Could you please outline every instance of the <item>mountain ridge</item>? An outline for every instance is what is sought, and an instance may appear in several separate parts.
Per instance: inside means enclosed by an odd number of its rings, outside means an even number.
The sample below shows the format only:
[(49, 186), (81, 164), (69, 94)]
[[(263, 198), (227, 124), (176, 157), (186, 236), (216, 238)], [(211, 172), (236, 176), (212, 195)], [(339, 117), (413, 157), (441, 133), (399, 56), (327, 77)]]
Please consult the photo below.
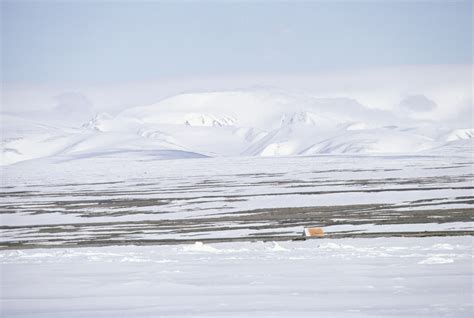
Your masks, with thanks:
[[(128, 108), (115, 115), (100, 113), (79, 127), (59, 127), (40, 124), (9, 116), (9, 124), (2, 128), (2, 165), (44, 157), (70, 157), (91, 158), (113, 152), (132, 153), (135, 159), (141, 151), (148, 156), (154, 151), (171, 151), (175, 159), (181, 151), (189, 156), (272, 156), (330, 154), (365, 154), (422, 153), (428, 151), (442, 152), (444, 148), (471, 152), (474, 128), (448, 127), (444, 123), (404, 117), (397, 109), (391, 111), (372, 109), (361, 105), (353, 98), (320, 98), (309, 95), (262, 91), (227, 91), (207, 93), (189, 93), (173, 96), (154, 104)], [(455, 142), (456, 147), (450, 147)]]

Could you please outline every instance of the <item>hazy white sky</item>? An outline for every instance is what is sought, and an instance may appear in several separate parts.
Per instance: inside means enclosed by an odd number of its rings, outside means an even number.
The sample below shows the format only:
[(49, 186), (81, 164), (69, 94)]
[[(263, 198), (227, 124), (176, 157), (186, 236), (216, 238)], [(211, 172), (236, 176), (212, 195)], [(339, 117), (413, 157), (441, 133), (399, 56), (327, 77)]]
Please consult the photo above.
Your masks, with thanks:
[(321, 97), (346, 97), (355, 99), (369, 108), (398, 109), (402, 100), (419, 101), (426, 97), (434, 106), (432, 111), (422, 113), (424, 117), (442, 120), (459, 117), (472, 125), (472, 1), (322, 1), (251, 1), (95, 1), (91, 0), (63, 1), (22, 1), (0, 0), (2, 20), (1, 75), (2, 82), (1, 111), (34, 118), (59, 116), (61, 121), (66, 119), (87, 120), (97, 112), (106, 111), (113, 114), (128, 107), (150, 104), (172, 95), (188, 92), (227, 90), (244, 90), (260, 88), (302, 92)]
[(70, 82), (88, 84), (110, 82), (151, 80), (169, 77), (177, 77), (242, 74), (308, 74), (323, 71), (372, 68), (403, 65), (443, 64), (470, 64), (472, 60), (472, 1), (351, 1), (333, 3), (328, 1), (289, 2), (256, 1), (169, 2), (155, 1), (16, 1), (2, 0), (1, 4), (2, 26), (2, 82), (7, 83), (59, 83)]

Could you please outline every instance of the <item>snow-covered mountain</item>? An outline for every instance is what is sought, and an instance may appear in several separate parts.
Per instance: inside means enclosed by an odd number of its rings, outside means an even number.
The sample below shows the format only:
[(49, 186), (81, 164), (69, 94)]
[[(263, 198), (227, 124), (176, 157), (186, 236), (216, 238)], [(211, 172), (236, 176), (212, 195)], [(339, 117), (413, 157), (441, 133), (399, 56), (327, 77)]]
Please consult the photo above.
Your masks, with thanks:
[(447, 136), (446, 140), (449, 141), (464, 140), (468, 140), (474, 138), (474, 128), (471, 128), (467, 129), (456, 129), (450, 132)]
[(441, 122), (414, 119), (403, 112), (374, 109), (365, 106), (350, 98), (320, 98), (310, 95), (261, 90), (257, 91), (239, 91), (183, 94), (167, 98), (155, 104), (128, 108), (115, 115), (101, 113), (79, 127), (63, 127), (47, 125), (13, 116), (3, 115), (2, 136), (2, 164), (10, 164), (25, 160), (47, 157), (59, 160), (71, 160), (95, 157), (111, 157), (124, 156), (142, 159), (154, 159), (208, 156), (262, 156), (369, 153), (422, 153), (431, 151), (442, 152), (444, 148), (463, 152), (472, 151), (473, 129), (448, 126)]

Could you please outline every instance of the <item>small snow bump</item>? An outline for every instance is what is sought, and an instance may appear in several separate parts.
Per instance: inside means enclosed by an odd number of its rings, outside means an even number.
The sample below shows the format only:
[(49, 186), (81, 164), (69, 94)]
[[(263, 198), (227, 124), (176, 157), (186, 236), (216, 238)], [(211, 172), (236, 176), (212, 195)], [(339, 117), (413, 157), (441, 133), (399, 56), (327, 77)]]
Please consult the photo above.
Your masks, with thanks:
[(272, 247), (268, 249), (272, 251), (287, 251), (289, 250), (283, 247), (279, 244), (276, 242), (272, 242)]
[(434, 249), (445, 250), (452, 250), (455, 248), (451, 245), (449, 244), (445, 244), (439, 243), (441, 244), (436, 244), (432, 245), (433, 250)]
[(433, 256), (419, 262), (417, 263), (420, 264), (432, 265), (439, 264), (446, 264), (453, 263), (454, 261), (454, 260), (450, 258), (446, 258), (437, 256)]
[(354, 247), (350, 245), (346, 245), (333, 243), (323, 243), (325, 244), (320, 244), (319, 247), (321, 249), (353, 249)]
[(182, 250), (186, 252), (202, 252), (217, 253), (221, 252), (219, 250), (211, 246), (204, 244), (201, 242), (196, 242), (192, 245), (183, 247)]

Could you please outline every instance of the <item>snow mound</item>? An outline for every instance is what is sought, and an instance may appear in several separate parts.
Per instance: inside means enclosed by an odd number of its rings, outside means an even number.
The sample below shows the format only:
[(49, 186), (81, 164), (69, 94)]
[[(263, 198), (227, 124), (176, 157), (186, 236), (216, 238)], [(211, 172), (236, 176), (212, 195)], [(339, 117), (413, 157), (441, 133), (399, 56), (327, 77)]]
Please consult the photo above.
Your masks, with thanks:
[(189, 246), (184, 246), (182, 249), (183, 251), (188, 252), (201, 252), (214, 253), (218, 253), (221, 251), (217, 249), (208, 245), (204, 244), (201, 242), (195, 242), (195, 243)]
[(319, 245), (318, 247), (321, 249), (337, 250), (342, 249), (354, 249), (354, 246), (343, 244), (339, 244), (330, 242), (328, 243), (324, 243)]
[(275, 252), (288, 251), (288, 249), (283, 247), (278, 243), (276, 242), (272, 242), (272, 247), (268, 249)]
[(280, 156), (291, 155), (295, 154), (297, 147), (298, 146), (294, 143), (290, 141), (285, 141), (287, 142), (272, 143), (268, 145), (261, 151), (260, 155), (263, 156)]
[(449, 258), (438, 256), (433, 256), (419, 262), (417, 263), (419, 264), (432, 265), (443, 264), (447, 264), (452, 263), (455, 261), (451, 258)]
[(438, 243), (440, 244), (436, 244), (432, 245), (433, 250), (434, 249), (443, 250), (452, 250), (455, 248), (452, 245), (444, 243)]
[(353, 122), (355, 123), (351, 123), (346, 126), (346, 130), (348, 131), (363, 130), (371, 128), (366, 123), (360, 122)]

